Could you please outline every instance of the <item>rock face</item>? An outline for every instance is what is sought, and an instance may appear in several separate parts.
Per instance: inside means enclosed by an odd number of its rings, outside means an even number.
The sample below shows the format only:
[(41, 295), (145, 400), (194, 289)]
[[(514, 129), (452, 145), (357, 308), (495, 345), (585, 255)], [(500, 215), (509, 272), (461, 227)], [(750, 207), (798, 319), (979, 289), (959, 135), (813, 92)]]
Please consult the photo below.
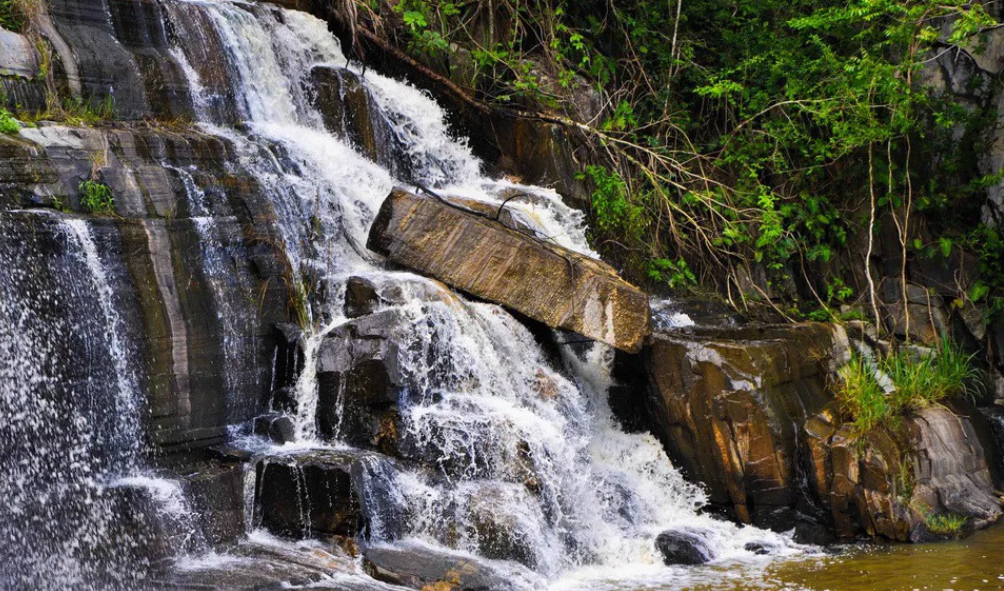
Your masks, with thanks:
[(946, 534), (928, 526), (942, 516), (965, 517), (964, 531), (981, 528), (999, 519), (1001, 510), (983, 448), (991, 441), (981, 441), (970, 419), (940, 407), (927, 408), (905, 419), (899, 428), (879, 428), (863, 435), (839, 416), (829, 388), (833, 370), (848, 359), (848, 339), (842, 328), (816, 324), (750, 328), (695, 329), (655, 335), (645, 357), (649, 378), (647, 405), (655, 432), (661, 437), (676, 465), (707, 486), (711, 501), (741, 521), (788, 531), (795, 525), (798, 534), (812, 541), (825, 541), (825, 528), (844, 539), (864, 534), (902, 541), (918, 541)]
[(983, 528), (997, 520), (1001, 514), (1000, 501), (994, 496), (994, 488), (981, 442), (968, 418), (957, 416), (945, 408), (932, 406), (906, 419), (903, 428), (894, 432), (879, 428), (864, 436), (858, 435), (848, 423), (837, 427), (832, 413), (824, 412), (806, 424), (806, 441), (811, 452), (807, 455), (811, 487), (819, 500), (830, 509), (835, 530), (840, 537), (849, 538), (861, 532), (900, 541), (917, 541), (951, 533), (930, 528), (931, 518), (948, 515), (965, 518), (964, 531)]
[(845, 356), (846, 335), (819, 324), (746, 329), (712, 329), (685, 334), (655, 334), (645, 356), (650, 378), (647, 401), (657, 435), (661, 438), (674, 461), (685, 473), (707, 485), (711, 502), (728, 508), (741, 521), (761, 524), (786, 523), (798, 504), (798, 431), (807, 418), (821, 409), (830, 399), (825, 390), (829, 370)]
[(257, 469), (255, 521), (273, 533), (296, 538), (305, 538), (320, 535), (336, 535), (355, 536), (362, 526), (362, 516), (354, 485), (353, 466), (363, 456), (359, 453), (312, 451), (294, 455), (270, 457), (258, 462)]
[(395, 189), (385, 201), (370, 231), (367, 247), (392, 261), (436, 278), (452, 286), (482, 298), (505, 305), (552, 327), (566, 329), (630, 352), (638, 352), (649, 329), (649, 311), (647, 295), (620, 279), (610, 266), (510, 229), (490, 219), (432, 197), (415, 195)]

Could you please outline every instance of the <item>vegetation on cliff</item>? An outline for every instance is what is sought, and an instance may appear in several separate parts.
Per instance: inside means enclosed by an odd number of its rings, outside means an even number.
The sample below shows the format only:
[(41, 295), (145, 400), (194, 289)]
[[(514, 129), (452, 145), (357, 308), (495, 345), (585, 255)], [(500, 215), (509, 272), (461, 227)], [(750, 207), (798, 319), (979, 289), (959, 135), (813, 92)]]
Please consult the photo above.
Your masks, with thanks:
[(878, 426), (896, 424), (900, 418), (910, 413), (964, 394), (976, 376), (971, 364), (972, 358), (947, 339), (943, 339), (935, 350), (925, 353), (903, 349), (878, 359), (868, 359), (858, 353), (838, 371), (839, 379), (834, 389), (836, 400), (844, 414), (852, 421), (860, 432), (865, 433)]
[[(980, 54), (983, 33), (998, 26), (990, 4), (925, 0), (901, 2), (887, 0), (726, 2), (719, 0), (600, 2), (483, 0), (467, 4), (442, 0), (403, 0), (393, 5), (375, 1), (359, 7), (377, 25), (397, 32), (400, 44), (425, 61), (443, 59), (477, 100), (525, 112), (546, 113), (589, 137), (596, 158), (581, 173), (593, 185), (594, 240), (634, 275), (680, 287), (693, 284), (714, 285), (729, 296), (768, 299), (772, 291), (812, 293), (817, 316), (830, 317), (841, 303), (856, 301), (868, 316), (879, 316), (871, 267), (862, 262), (875, 251), (876, 229), (885, 219), (894, 230), (905, 267), (907, 259), (948, 257), (961, 248), (982, 253), (980, 274), (960, 294), (961, 301), (992, 301), (995, 309), (1002, 308), (1001, 240), (995, 229), (979, 222), (986, 187), (1000, 181), (999, 175), (981, 175), (971, 153), (952, 153), (948, 139), (980, 126), (981, 112), (963, 108), (926, 82), (931, 68), (947, 53)], [(605, 103), (593, 109), (582, 103), (589, 88), (598, 89)], [(936, 232), (918, 230), (917, 216), (934, 221)]]

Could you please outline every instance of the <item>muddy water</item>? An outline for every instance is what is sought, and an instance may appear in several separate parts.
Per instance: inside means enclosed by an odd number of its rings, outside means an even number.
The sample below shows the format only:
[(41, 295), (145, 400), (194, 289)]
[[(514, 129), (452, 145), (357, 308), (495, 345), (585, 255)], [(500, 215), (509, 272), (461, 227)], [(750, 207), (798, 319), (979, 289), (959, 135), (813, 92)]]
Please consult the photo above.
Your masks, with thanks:
[(998, 526), (962, 541), (934, 544), (859, 547), (838, 556), (787, 562), (768, 571), (773, 580), (790, 584), (794, 588), (837, 591), (887, 590), (892, 591), (931, 590), (980, 591), (1004, 589), (1004, 527)]
[(601, 591), (947, 591), (1004, 591), (1004, 524), (989, 530), (975, 534), (966, 540), (933, 544), (905, 545), (862, 545), (843, 548), (839, 553), (827, 555), (820, 554), (784, 559), (767, 559), (760, 563), (735, 563), (704, 567), (680, 567), (643, 569), (628, 573), (579, 572), (577, 581), (565, 580), (557, 589)]

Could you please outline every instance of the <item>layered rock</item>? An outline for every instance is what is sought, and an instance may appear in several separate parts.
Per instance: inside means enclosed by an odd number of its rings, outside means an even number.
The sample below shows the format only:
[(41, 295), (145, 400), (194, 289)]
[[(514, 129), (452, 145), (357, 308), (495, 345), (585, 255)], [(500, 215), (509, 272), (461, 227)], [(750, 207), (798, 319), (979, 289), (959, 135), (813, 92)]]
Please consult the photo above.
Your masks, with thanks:
[(654, 427), (678, 467), (707, 486), (711, 501), (743, 522), (787, 530), (794, 526), (801, 537), (814, 541), (826, 541), (825, 529), (844, 539), (863, 534), (901, 541), (916, 541), (947, 534), (931, 524), (947, 516), (966, 521), (962, 531), (982, 528), (997, 520), (1002, 512), (983, 447), (995, 443), (979, 436), (970, 419), (940, 407), (925, 408), (897, 422), (863, 433), (838, 413), (832, 393), (833, 371), (849, 358), (848, 339), (840, 326), (808, 324), (751, 328), (694, 329), (655, 335), (645, 356), (649, 377), (647, 405)]
[[(24, 218), (26, 233), (50, 232), (58, 242), (74, 212), (82, 211), (80, 183), (95, 176), (109, 187), (114, 198), (115, 218), (90, 218), (83, 222), (93, 235), (125, 330), (124, 339), (133, 344), (134, 363), (144, 393), (145, 429), (148, 439), (161, 448), (202, 447), (219, 443), (226, 436), (226, 425), (250, 419), (260, 413), (269, 393), (272, 354), (276, 337), (270, 327), (286, 318), (283, 255), (268, 238), (274, 214), (268, 199), (243, 177), (233, 174), (231, 150), (225, 142), (180, 129), (166, 133), (137, 123), (99, 129), (50, 125), (22, 131), (18, 138), (0, 138), (0, 207), (6, 210), (35, 206), (59, 206), (63, 212), (46, 209), (1, 213), (7, 218)], [(263, 306), (249, 305), (250, 300), (261, 297)], [(56, 251), (49, 249), (39, 255), (55, 257)], [(13, 224), (8, 229), (16, 235), (20, 226)]]
[(798, 503), (798, 444), (800, 426), (830, 400), (826, 390), (828, 372), (848, 355), (844, 332), (819, 324), (740, 329), (710, 329), (684, 334), (655, 334), (645, 356), (650, 378), (647, 401), (657, 435), (662, 439), (676, 465), (691, 477), (707, 485), (711, 502), (729, 508), (740, 521), (764, 524), (788, 522)]
[(649, 312), (647, 295), (620, 279), (612, 268), (600, 262), (509, 228), (488, 217), (466, 210), (434, 197), (414, 195), (398, 189), (386, 199), (372, 226), (367, 247), (394, 262), (416, 270), (476, 296), (504, 305), (552, 327), (566, 329), (630, 352), (639, 350), (649, 330)]
[[(980, 529), (996, 521), (1001, 516), (1001, 503), (994, 493), (994, 487), (981, 443), (969, 419), (940, 407), (922, 409), (905, 420), (899, 429), (880, 428), (861, 435), (849, 424), (841, 424), (831, 411), (822, 413), (806, 424), (806, 442), (811, 451), (807, 456), (811, 487), (820, 501), (830, 509), (835, 530), (840, 537), (849, 538), (861, 533), (901, 541), (914, 541)], [(939, 531), (932, 523), (946, 515), (965, 520), (960, 532)]]

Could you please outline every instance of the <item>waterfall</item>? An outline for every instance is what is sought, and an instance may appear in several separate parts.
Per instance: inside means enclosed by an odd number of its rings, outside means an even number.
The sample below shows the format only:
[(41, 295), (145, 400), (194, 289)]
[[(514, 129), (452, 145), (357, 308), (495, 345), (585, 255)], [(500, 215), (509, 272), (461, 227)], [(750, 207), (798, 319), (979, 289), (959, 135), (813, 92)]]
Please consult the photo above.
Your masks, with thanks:
[[(299, 493), (307, 483), (295, 452), (361, 452), (351, 475), (365, 523), (367, 549), (422, 549), (491, 563), (515, 590), (544, 589), (618, 570), (660, 565), (653, 539), (669, 527), (698, 533), (719, 560), (754, 559), (747, 543), (793, 552), (789, 538), (712, 519), (699, 510), (708, 502), (701, 488), (685, 481), (652, 435), (623, 433), (606, 402), (614, 351), (600, 344), (562, 343), (560, 334), (540, 336), (502, 307), (465, 298), (433, 280), (382, 265), (365, 247), (369, 227), (383, 200), (394, 186), (423, 185), (448, 195), (499, 205), (516, 192), (526, 196), (505, 206), (522, 225), (560, 246), (591, 256), (583, 213), (565, 205), (556, 191), (488, 177), (465, 140), (452, 134), (445, 111), (424, 91), (350, 63), (323, 22), (302, 12), (237, 0), (156, 0), (173, 46), (163, 50), (186, 81), (200, 133), (222, 140), (225, 173), (248, 177), (267, 211), (249, 222), (211, 175), (153, 144), (139, 148), (181, 199), (176, 211), (143, 217), (143, 204), (133, 204), (138, 220), (89, 220), (49, 210), (0, 211), (0, 419), (0, 455), (7, 470), (0, 482), (0, 589), (133, 590), (147, 573), (255, 563), (244, 543), (267, 549), (270, 570), (292, 551), (285, 568), (309, 567), (338, 583), (364, 577), (361, 571), (331, 573), (329, 549), (316, 540), (282, 541), (266, 533), (255, 505), (262, 484), (256, 462), (298, 470), (290, 511), (300, 513), (304, 539), (311, 537), (312, 515)], [(352, 404), (341, 387), (334, 437), (319, 430), (320, 359), (358, 320), (345, 314), (346, 288), (354, 277), (367, 281), (381, 297), (373, 315), (394, 351), (401, 458), (353, 449), (345, 419)], [(247, 419), (263, 406), (250, 387), (275, 382), (276, 350), (270, 377), (261, 358), (259, 298), (251, 272), (237, 268), (247, 242), (265, 241), (282, 255), (284, 287), (295, 297), (302, 336), (292, 356), (303, 364), (291, 393), (295, 441), (278, 446), (250, 434)], [(205, 465), (234, 467), (228, 492), (243, 496), (224, 518), (248, 527), (239, 544), (215, 546), (189, 479)], [(215, 446), (223, 429), (190, 415), (211, 406), (226, 410), (231, 447), (164, 452), (190, 472), (159, 462), (155, 419), (165, 419), (168, 434), (198, 432)], [(338, 83), (344, 104), (356, 99), (356, 112), (335, 117), (320, 102), (318, 79)], [(195, 234), (199, 246), (178, 254), (174, 237)], [(190, 294), (175, 274), (182, 266), (200, 290)], [(157, 348), (164, 367), (148, 367), (145, 347)], [(159, 307), (141, 311), (135, 298), (140, 289)], [(182, 303), (220, 316), (189, 319)], [(47, 125), (24, 134), (25, 139), (45, 139)], [(214, 356), (198, 357), (209, 340)], [(368, 581), (361, 588), (392, 588)], [(691, 320), (674, 312), (673, 324)]]
[[(501, 307), (464, 300), (413, 274), (383, 270), (362, 251), (370, 221), (393, 184), (418, 182), (446, 193), (499, 204), (506, 189), (527, 192), (534, 198), (513, 204), (512, 209), (540, 233), (571, 249), (590, 255), (581, 214), (565, 206), (553, 191), (486, 178), (467, 144), (451, 135), (442, 109), (429, 96), (408, 84), (362, 70), (347, 61), (322, 21), (297, 11), (216, 1), (195, 4), (225, 49), (234, 104), (216, 111), (239, 114), (240, 126), (202, 109), (202, 128), (231, 140), (274, 203), (295, 273), (307, 273), (326, 288), (327, 305), (315, 310), (305, 348), (306, 366), (297, 386), (299, 445), (326, 446), (316, 431), (317, 382), (314, 370), (320, 343), (348, 321), (340, 310), (345, 281), (350, 275), (364, 276), (383, 290), (393, 285), (404, 293), (403, 302), (385, 304), (384, 310), (396, 314), (392, 340), (402, 344), (402, 370), (408, 385), (399, 402), (407, 441), (417, 456), (435, 459), (441, 474), (384, 465), (370, 467), (366, 485), (383, 489), (363, 500), (371, 521), (370, 544), (433, 546), (490, 557), (492, 544), (504, 543), (533, 572), (514, 570), (529, 588), (590, 565), (657, 564), (652, 539), (669, 526), (701, 532), (718, 558), (749, 556), (743, 545), (761, 539), (778, 548), (788, 544), (782, 537), (717, 521), (697, 512), (706, 501), (701, 489), (684, 481), (653, 436), (625, 434), (615, 422), (605, 400), (612, 352), (601, 345), (564, 349), (564, 371), (550, 366), (531, 333)], [(328, 132), (311, 94), (314, 68), (325, 68), (358, 79), (375, 106), (372, 114), (390, 133), (391, 158), (367, 159), (349, 137)], [(185, 67), (197, 106), (216, 101), (193, 67)], [(486, 539), (486, 528), (498, 530), (505, 541)], [(406, 515), (392, 524), (384, 517)], [(182, 43), (174, 51), (190, 50)]]
[(119, 308), (108, 274), (116, 271), (102, 261), (89, 224), (80, 219), (35, 218), (13, 212), (4, 215), (0, 228), (0, 309), (0, 373), (0, 404), (7, 410), (0, 450), (6, 473), (0, 480), (0, 556), (0, 587), (7, 589), (37, 588), (43, 580), (54, 588), (85, 586), (94, 575), (124, 582), (143, 570), (143, 549), (148, 541), (124, 531), (122, 521), (126, 500), (113, 485), (115, 480), (134, 471), (139, 450), (139, 388), (133, 368), (131, 345), (124, 340)]

